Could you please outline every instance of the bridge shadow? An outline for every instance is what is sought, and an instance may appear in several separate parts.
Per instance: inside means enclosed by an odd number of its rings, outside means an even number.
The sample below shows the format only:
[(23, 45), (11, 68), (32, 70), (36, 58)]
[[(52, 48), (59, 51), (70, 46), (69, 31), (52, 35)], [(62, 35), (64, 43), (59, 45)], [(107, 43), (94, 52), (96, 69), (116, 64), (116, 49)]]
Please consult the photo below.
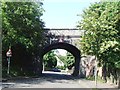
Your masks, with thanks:
[[(7, 83), (2, 83), (2, 88), (22, 88), (20, 87), (24, 88), (22, 87), (27, 88), (25, 87), (30, 88), (33, 86), (31, 85), (36, 86), (37, 86), (38, 89), (39, 86), (39, 84), (41, 88), (42, 84), (44, 88), (46, 84), (47, 87), (50, 86), (51, 89), (51, 86), (50, 85), (57, 85), (55, 86), (59, 85), (63, 85), (60, 87), (63, 88), (65, 87), (61, 87), (64, 86), (64, 84), (68, 86), (67, 88), (69, 88), (69, 85), (75, 85), (79, 82), (76, 81), (80, 79), (84, 81), (83, 82), (81, 81), (80, 83), (82, 82), (83, 84), (79, 84), (81, 85), (82, 88), (82, 85), (83, 85), (85, 89), (86, 87), (87, 89), (87, 85), (85, 88), (85, 86), (85, 85), (90, 84), (88, 87), (91, 85), (91, 88), (94, 88), (92, 84), (94, 84), (94, 82), (90, 81), (91, 82), (86, 82), (87, 81), (81, 78), (78, 77), (80, 76), (74, 77), (72, 75), (57, 73), (51, 73), (47, 72), (49, 73), (43, 73), (42, 76), (38, 77), (31, 78), (31, 77), (22, 78), (18, 79), (17, 77), (17, 79), (13, 79)], [(103, 87), (98, 86), (101, 88), (104, 87), (106, 86), (104, 85), (99, 84)], [(85, 84), (83, 83), (87, 83)], [(106, 88), (108, 88), (107, 86)], [(101, 90), (103, 89), (99, 89)]]
[(43, 72), (41, 77), (48, 78), (50, 78), (54, 80), (76, 80), (80, 78), (80, 76), (76, 76), (76, 77), (72, 75), (65, 73), (66, 74), (59, 72), (60, 73), (54, 72), (44, 72), (46, 73)]
[(69, 84), (70, 83), (75, 83), (77, 80), (82, 79), (78, 76), (75, 76), (77, 77), (67, 74), (66, 74), (59, 72), (43, 72), (41, 76), (31, 77), (24, 77), (16, 78), (12, 78), (5, 83), (3, 83), (3, 87), (6, 88), (10, 87), (8, 88), (16, 87), (18, 85), (22, 85), (19, 87), (29, 87), (31, 85), (38, 85), (47, 84), (54, 83), (52, 84), (58, 83), (65, 84), (65, 83)]

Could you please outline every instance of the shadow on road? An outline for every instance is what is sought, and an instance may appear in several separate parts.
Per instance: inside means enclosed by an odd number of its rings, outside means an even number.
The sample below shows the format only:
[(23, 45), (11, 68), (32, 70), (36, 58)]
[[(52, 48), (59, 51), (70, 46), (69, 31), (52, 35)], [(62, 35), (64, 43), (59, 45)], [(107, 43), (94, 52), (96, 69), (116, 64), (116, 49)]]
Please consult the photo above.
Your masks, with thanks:
[(28, 83), (26, 84), (33, 83), (40, 83), (48, 81), (51, 82), (57, 82), (55, 81), (59, 82), (57, 81), (68, 80), (72, 80), (73, 81), (79, 79), (79, 76), (75, 77), (71, 75), (65, 74), (63, 74), (59, 72), (42, 72), (44, 73), (40, 76), (34, 77), (19, 77), (7, 79), (9, 80), (7, 82), (21, 83)]
[(42, 72), (44, 73), (40, 76), (36, 77), (23, 77), (11, 78), (6, 81), (8, 82), (3, 82), (2, 84), (3, 88), (7, 88), (22, 87), (30, 87), (32, 85), (41, 85), (45, 84), (49, 85), (51, 83), (58, 83), (65, 84), (66, 83), (67, 84), (74, 83), (79, 79), (79, 75), (78, 77), (75, 77), (71, 75), (65, 74), (58, 72)]
[[(95, 83), (94, 81), (90, 81), (83, 79), (85, 78), (81, 78), (78, 76), (79, 77), (75, 77), (71, 75), (65, 74), (58, 72), (43, 72), (43, 73), (41, 76), (37, 77), (26, 77), (16, 78), (12, 78), (6, 82), (2, 83), (2, 87), (5, 88), (26, 88), (37, 87), (41, 88), (39, 87), (43, 88), (44, 87), (49, 87), (47, 88), (52, 87), (52, 88), (55, 87), (66, 87), (66, 88), (70, 87), (74, 88), (72, 87), (79, 88), (95, 88)], [(113, 86), (103, 83), (102, 85), (102, 83), (98, 83), (98, 87), (101, 88), (113, 88)]]
[(81, 78), (79, 76), (75, 76), (77, 77), (67, 74), (57, 73), (51, 72), (47, 72), (49, 73), (43, 73), (41, 77), (48, 78), (50, 78), (54, 80), (75, 80)]

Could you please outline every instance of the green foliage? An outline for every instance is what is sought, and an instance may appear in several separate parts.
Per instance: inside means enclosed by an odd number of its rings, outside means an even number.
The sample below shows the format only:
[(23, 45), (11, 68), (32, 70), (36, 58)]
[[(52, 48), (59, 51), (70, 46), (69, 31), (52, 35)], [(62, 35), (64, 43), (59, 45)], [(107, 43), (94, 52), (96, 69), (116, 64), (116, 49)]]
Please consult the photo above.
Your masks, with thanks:
[(64, 67), (64, 68), (68, 67), (66, 68), (70, 69), (74, 66), (75, 60), (74, 56), (70, 53), (68, 51), (66, 56), (59, 55), (58, 58), (65, 64)]
[(56, 68), (63, 70), (67, 69), (66, 68), (66, 66), (56, 66)]
[(75, 60), (74, 56), (70, 53), (68, 51), (67, 54), (66, 65), (68, 68), (69, 69), (70, 69), (74, 66)]
[[(97, 81), (104, 83), (106, 82), (102, 79), (100, 78), (102, 77), (97, 76)], [(93, 76), (91, 77), (86, 77), (87, 80), (90, 80), (95, 81), (95, 77)]]
[(57, 68), (64, 70), (66, 69), (67, 65), (67, 56), (57, 55), (57, 56), (64, 64), (64, 66), (57, 66)]
[(25, 71), (27, 72), (22, 71), (20, 67), (14, 67), (10, 68), (10, 74), (8, 75), (7, 73), (6, 75), (7, 69), (8, 68), (4, 67), (2, 69), (2, 76), (3, 78), (10, 77), (24, 76), (35, 76), (35, 74), (34, 73), (30, 71)]
[(31, 65), (30, 62), (32, 62), (34, 63), (33, 59), (37, 57), (38, 57), (41, 45), (45, 43), (42, 42), (45, 41), (42, 35), (43, 35), (44, 31), (43, 30), (44, 24), (41, 18), (41, 17), (43, 14), (42, 2), (38, 3), (34, 2), (2, 2), (2, 37), (2, 47), (3, 53), (2, 51), (3, 59), (3, 67), (5, 67), (7, 66), (6, 61), (6, 52), (8, 49), (10, 45), (12, 50), (13, 55), (11, 59), (11, 67), (17, 66), (20, 68), (25, 69), (27, 70), (23, 70), (23, 72), (28, 70), (25, 68), (29, 66), (26, 65)]
[(67, 57), (68, 56), (57, 55), (58, 58), (64, 63), (66, 63)]
[(44, 62), (44, 65), (45, 67), (50, 69), (56, 67), (57, 63), (57, 60), (55, 56), (56, 56), (54, 53), (54, 51), (49, 51), (49, 52), (45, 54), (43, 58)]
[[(26, 46), (26, 48), (30, 49), (34, 47), (36, 47), (36, 45), (38, 45), (40, 38), (42, 38), (41, 35), (42, 31), (43, 33), (43, 29), (42, 29), (44, 24), (43, 23), (41, 19), (40, 18), (42, 14), (43, 10), (41, 6), (42, 4), (39, 3), (39, 4), (32, 2), (3, 2), (2, 5), (2, 22), (3, 38), (3, 50), (7, 49), (9, 46), (10, 45), (12, 46), (16, 44), (17, 43), (21, 43)], [(38, 40), (37, 42), (35, 41)]]
[(98, 2), (100, 3), (95, 3), (91, 5), (88, 9), (84, 10), (82, 17), (83, 18), (81, 22), (79, 24), (80, 29), (85, 30), (85, 34), (82, 38), (82, 48), (84, 52), (84, 53), (94, 55), (96, 55), (100, 62), (104, 65), (104, 63), (109, 63), (109, 65), (108, 66), (114, 63), (116, 63), (112, 66), (115, 68), (119, 68), (120, 66), (119, 62), (120, 60), (120, 7), (120, 2)]
[[(106, 80), (106, 76), (110, 77), (109, 76), (109, 73), (111, 73), (116, 79), (117, 73), (119, 74), (119, 71), (116, 73), (116, 69), (117, 70), (120, 70), (120, 2), (100, 2), (98, 3), (92, 4), (89, 8), (85, 10), (82, 16), (83, 18), (81, 22), (79, 24), (80, 29), (81, 29), (85, 30), (85, 34), (82, 39), (82, 48), (84, 52), (84, 53), (94, 55), (96, 55), (99, 61), (99, 63), (101, 63), (104, 68), (103, 74), (104, 76), (105, 82)], [(117, 86), (120, 87), (120, 84)], [(119, 77), (119, 81), (120, 83), (120, 79)]]

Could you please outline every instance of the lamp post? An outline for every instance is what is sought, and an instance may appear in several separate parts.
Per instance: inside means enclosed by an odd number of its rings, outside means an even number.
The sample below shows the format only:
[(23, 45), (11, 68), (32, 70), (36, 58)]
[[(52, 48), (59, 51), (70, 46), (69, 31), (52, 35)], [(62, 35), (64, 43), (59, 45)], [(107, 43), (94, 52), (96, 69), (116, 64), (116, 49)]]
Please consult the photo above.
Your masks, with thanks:
[(95, 85), (97, 89), (97, 63), (98, 55), (98, 51), (99, 45), (98, 47), (99, 41), (98, 40), (100, 39), (96, 38), (96, 49), (95, 62)]
[(8, 63), (8, 67), (7, 74), (9, 74), (10, 70), (10, 57), (12, 57), (12, 54), (11, 49), (10, 47), (6, 54)]
[(95, 86), (97, 89), (97, 56), (95, 56)]

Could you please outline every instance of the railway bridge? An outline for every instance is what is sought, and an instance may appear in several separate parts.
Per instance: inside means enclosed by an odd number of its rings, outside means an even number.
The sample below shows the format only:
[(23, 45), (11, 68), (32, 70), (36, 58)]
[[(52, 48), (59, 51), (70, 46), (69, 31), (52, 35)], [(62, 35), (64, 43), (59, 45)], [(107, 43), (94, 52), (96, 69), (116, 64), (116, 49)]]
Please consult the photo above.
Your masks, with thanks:
[(80, 49), (80, 42), (81, 38), (84, 33), (84, 31), (83, 30), (73, 29), (66, 29), (68, 28), (60, 29), (52, 29), (46, 28), (45, 30), (47, 31), (47, 35), (43, 37), (48, 39), (47, 42), (48, 40), (47, 44), (42, 47), (41, 51), (40, 55), (41, 54), (40, 62), (40, 66), (39, 70), (41, 73), (42, 75), (43, 65), (43, 56), (48, 52), (51, 50), (56, 49), (62, 49), (66, 50), (72, 54), (75, 58), (75, 63), (74, 70), (72, 75), (75, 76), (79, 75), (79, 73), (80, 69), (79, 71), (80, 65), (79, 67), (80, 63), (81, 56)]

